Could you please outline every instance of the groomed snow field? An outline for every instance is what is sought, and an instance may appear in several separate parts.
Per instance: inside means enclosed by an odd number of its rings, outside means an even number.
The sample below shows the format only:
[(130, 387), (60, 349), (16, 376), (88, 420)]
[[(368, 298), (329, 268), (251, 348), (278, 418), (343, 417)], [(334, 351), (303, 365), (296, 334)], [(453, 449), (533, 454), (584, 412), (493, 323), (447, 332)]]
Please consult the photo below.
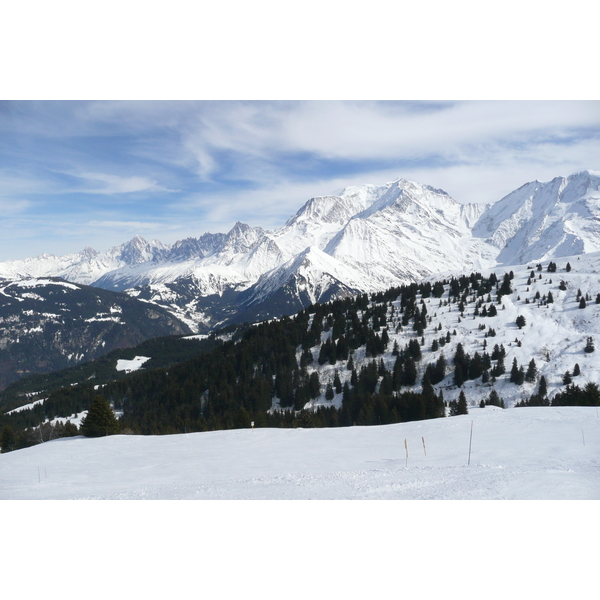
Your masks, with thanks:
[(458, 500), (545, 499), (567, 500), (600, 499), (600, 419), (597, 407), (535, 407), (503, 409), (470, 407), (468, 415), (382, 426), (317, 429), (246, 429), (160, 436), (112, 436), (104, 438), (65, 438), (0, 455), (0, 497), (4, 499), (244, 499), (369, 500), (386, 499), (407, 500), (446, 499)]

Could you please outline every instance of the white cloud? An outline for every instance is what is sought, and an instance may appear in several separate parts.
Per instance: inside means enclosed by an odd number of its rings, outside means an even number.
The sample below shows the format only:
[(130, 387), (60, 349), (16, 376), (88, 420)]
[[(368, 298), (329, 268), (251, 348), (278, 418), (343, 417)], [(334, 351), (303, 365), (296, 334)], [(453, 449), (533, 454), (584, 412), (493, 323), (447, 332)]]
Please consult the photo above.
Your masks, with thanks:
[(574, 130), (598, 126), (599, 102), (562, 102), (538, 101), (516, 102), (462, 102), (425, 105), (360, 102), (317, 101), (297, 103), (225, 103), (203, 118), (185, 133), (185, 147), (196, 156), (204, 177), (219, 165), (214, 157), (219, 151), (230, 150), (248, 159), (276, 162), (281, 153), (312, 153), (318, 158), (338, 160), (401, 160), (440, 156), (450, 159), (466, 153), (471, 147), (493, 143), (529, 143), (542, 137), (555, 136), (564, 137)]
[(132, 231), (134, 236), (136, 233), (147, 232), (152, 232), (163, 231), (166, 229), (178, 229), (179, 226), (166, 225), (162, 222), (129, 221), (109, 220), (100, 221), (98, 220), (92, 220), (82, 225), (85, 227), (89, 227), (94, 229), (99, 228), (107, 228), (113, 230), (128, 231)]
[(68, 191), (75, 192), (93, 194), (117, 194), (137, 192), (152, 191), (171, 192), (176, 190), (170, 190), (154, 181), (145, 177), (133, 176), (125, 177), (101, 173), (82, 172), (84, 173), (70, 173), (71, 175), (89, 182), (93, 185), (104, 184), (102, 187), (97, 187), (73, 189)]
[(29, 201), (24, 199), (6, 198), (0, 198), (0, 211), (4, 216), (9, 215), (15, 215), (27, 212), (33, 205), (33, 203)]
[(5, 198), (20, 198), (24, 201), (23, 196), (46, 193), (49, 190), (55, 189), (54, 183), (44, 178), (38, 177), (34, 177), (30, 174), (6, 169), (0, 169), (0, 197)]

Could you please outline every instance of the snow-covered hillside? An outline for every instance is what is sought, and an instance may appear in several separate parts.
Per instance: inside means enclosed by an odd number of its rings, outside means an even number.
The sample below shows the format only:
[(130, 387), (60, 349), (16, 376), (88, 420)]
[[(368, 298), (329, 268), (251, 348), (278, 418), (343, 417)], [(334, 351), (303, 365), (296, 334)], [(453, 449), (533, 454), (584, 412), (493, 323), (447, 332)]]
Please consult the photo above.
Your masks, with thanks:
[[(531, 395), (539, 393), (543, 376), (546, 396), (551, 402), (557, 394), (565, 391), (565, 377), (568, 373), (573, 384), (582, 389), (589, 383), (600, 385), (600, 253), (563, 258), (552, 265), (548, 262), (490, 270), (477, 274), (453, 272), (430, 278), (434, 288), (445, 280), (441, 291), (415, 295), (415, 304), (427, 318), (427, 326), (420, 332), (415, 331), (413, 318), (402, 313), (402, 295), (395, 289), (385, 302), (375, 299), (365, 312), (377, 309), (385, 318), (385, 333), (389, 340), (384, 349), (369, 354), (364, 342), (351, 352), (352, 368), (346, 358), (320, 360), (322, 345), (336, 341), (333, 328), (327, 327), (311, 345), (312, 360), (305, 366), (307, 378), (318, 374), (319, 390), (307, 402), (295, 406), (296, 410), (334, 407), (341, 410), (343, 403), (343, 386), (347, 383), (352, 387), (353, 367), (358, 374), (375, 360), (390, 374), (395, 371), (398, 353), (418, 341), (421, 355), (415, 364), (414, 381), (398, 387), (398, 391), (421, 392), (423, 377), (428, 368), (445, 360), (445, 375), (434, 382), (434, 389), (447, 403), (456, 400), (463, 391), (469, 407), (476, 407), (494, 391), (508, 408), (530, 400)], [(467, 356), (483, 365), (476, 374), (463, 377), (461, 384), (456, 384), (454, 358), (460, 345)], [(532, 376), (517, 383), (511, 379), (514, 364), (525, 373), (533, 366)], [(511, 273), (511, 291), (498, 300), (497, 287)], [(140, 359), (115, 363), (115, 376), (120, 368), (144, 368)], [(281, 400), (276, 396), (267, 398), (269, 408), (279, 409)], [(504, 371), (495, 373), (499, 362), (496, 350), (503, 352)], [(296, 363), (302, 364), (303, 348), (294, 348)], [(491, 285), (489, 293), (480, 287), (477, 296), (470, 285)], [(461, 293), (450, 291), (462, 281), (466, 284)], [(230, 332), (220, 338), (227, 342), (233, 336)], [(498, 284), (490, 284), (492, 274), (496, 275)], [(336, 393), (334, 384), (337, 377), (340, 383)], [(364, 312), (358, 311), (357, 318), (363, 320)], [(596, 350), (587, 352), (590, 341)], [(60, 415), (50, 414), (46, 416), (50, 420)]]
[(163, 436), (112, 436), (104, 438), (64, 438), (0, 456), (0, 497), (4, 499), (465, 499), (600, 499), (600, 420), (596, 407), (542, 407), (502, 410), (490, 406), (471, 409), (469, 415), (383, 426), (313, 429), (247, 429)]
[[(569, 257), (556, 261), (557, 272), (547, 272), (548, 262), (483, 270), (480, 275), (487, 277), (494, 271), (501, 283), (505, 273), (513, 272), (512, 293), (503, 296), (501, 305), (497, 304), (496, 290), (478, 299), (486, 308), (494, 304), (497, 309), (496, 316), (474, 316), (477, 303), (470, 294), (461, 315), (458, 303), (449, 302), (448, 284), (441, 298), (428, 297), (422, 301), (430, 321), (421, 338), (423, 357), (418, 366), (417, 391), (427, 365), (435, 362), (443, 355), (448, 365), (446, 378), (433, 388), (443, 392), (445, 402), (456, 400), (463, 389), (471, 407), (488, 397), (493, 388), (509, 407), (528, 398), (537, 391), (541, 375), (546, 378), (549, 399), (564, 388), (563, 377), (566, 371), (573, 373), (577, 364), (582, 374), (573, 378), (573, 383), (582, 387), (589, 381), (600, 385), (600, 304), (596, 302), (600, 289), (600, 252)], [(507, 352), (504, 359), (506, 373), (483, 384), (481, 377), (466, 382), (458, 389), (454, 383), (452, 362), (459, 343), (469, 355), (491, 353), (496, 344)], [(387, 327), (390, 339), (386, 353), (380, 358), (388, 370), (392, 372), (396, 358), (391, 352), (395, 342), (402, 350), (416, 334), (411, 324), (401, 328), (400, 300), (395, 300), (387, 313)], [(316, 366), (316, 361), (308, 370), (318, 369), (323, 393), (306, 407), (341, 405), (342, 395), (337, 393), (332, 402), (325, 399), (325, 383), (332, 381), (337, 371), (343, 383), (350, 380), (350, 372), (338, 363)], [(516, 385), (509, 380), (514, 359), (526, 370), (532, 358), (538, 371), (535, 381)], [(357, 369), (371, 361), (363, 346), (354, 353), (353, 358)], [(427, 278), (432, 282), (471, 275), (454, 271)], [(584, 351), (590, 336), (598, 351), (590, 353)], [(435, 342), (447, 336), (448, 342), (432, 350)], [(520, 329), (516, 322), (519, 315), (525, 318), (525, 325)], [(580, 308), (579, 291), (583, 298), (588, 298), (585, 308)], [(323, 333), (324, 340), (332, 333)], [(535, 277), (528, 282), (533, 270)], [(560, 290), (562, 280), (566, 289)], [(550, 293), (553, 301), (547, 303)]]

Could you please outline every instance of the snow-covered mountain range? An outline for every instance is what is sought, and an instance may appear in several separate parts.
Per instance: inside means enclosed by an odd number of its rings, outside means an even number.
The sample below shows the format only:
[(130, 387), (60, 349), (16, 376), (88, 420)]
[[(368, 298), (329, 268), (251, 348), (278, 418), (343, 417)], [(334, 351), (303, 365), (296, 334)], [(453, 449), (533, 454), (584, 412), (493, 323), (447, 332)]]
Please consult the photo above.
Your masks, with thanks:
[(346, 294), (376, 291), (446, 271), (470, 271), (592, 252), (600, 250), (600, 171), (585, 171), (566, 177), (558, 177), (547, 183), (530, 182), (491, 205), (461, 203), (435, 188), (401, 179), (379, 186), (369, 185), (348, 187), (338, 196), (319, 196), (312, 198), (280, 228), (269, 231), (238, 222), (227, 234), (211, 233), (166, 245), (156, 240), (149, 242), (138, 236), (101, 254), (88, 247), (79, 253), (58, 257), (45, 254), (36, 258), (0, 263), (0, 279), (59, 277), (69, 281), (128, 293), (140, 299), (162, 305), (200, 333), (232, 320), (250, 320), (293, 313), (310, 303)]

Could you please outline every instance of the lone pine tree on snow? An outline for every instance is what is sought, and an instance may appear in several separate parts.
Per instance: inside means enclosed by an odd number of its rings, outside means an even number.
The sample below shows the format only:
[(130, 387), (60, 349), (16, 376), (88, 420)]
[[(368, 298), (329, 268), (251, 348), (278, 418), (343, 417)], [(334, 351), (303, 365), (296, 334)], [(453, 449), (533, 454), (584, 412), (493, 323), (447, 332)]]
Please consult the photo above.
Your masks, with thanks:
[(80, 431), (84, 436), (91, 437), (96, 437), (114, 434), (118, 432), (119, 428), (119, 424), (107, 401), (101, 396), (96, 396), (89, 407), (87, 416), (83, 420), (81, 424)]

